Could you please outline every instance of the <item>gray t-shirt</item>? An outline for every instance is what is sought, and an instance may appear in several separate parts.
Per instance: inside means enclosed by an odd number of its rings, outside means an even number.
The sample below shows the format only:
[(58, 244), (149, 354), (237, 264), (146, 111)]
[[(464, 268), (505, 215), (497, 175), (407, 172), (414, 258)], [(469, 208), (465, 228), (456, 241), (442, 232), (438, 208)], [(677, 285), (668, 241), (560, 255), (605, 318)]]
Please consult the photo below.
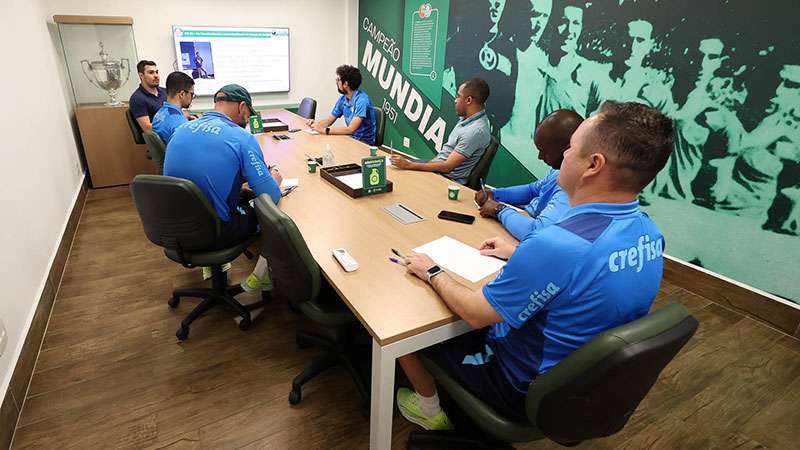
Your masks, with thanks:
[(465, 119), (463, 118), (455, 125), (441, 151), (434, 157), (432, 161), (445, 161), (454, 150), (467, 158), (465, 161), (449, 173), (442, 174), (446, 177), (461, 184), (466, 183), (470, 173), (483, 154), (491, 139), (489, 124), (485, 111), (485, 109)]

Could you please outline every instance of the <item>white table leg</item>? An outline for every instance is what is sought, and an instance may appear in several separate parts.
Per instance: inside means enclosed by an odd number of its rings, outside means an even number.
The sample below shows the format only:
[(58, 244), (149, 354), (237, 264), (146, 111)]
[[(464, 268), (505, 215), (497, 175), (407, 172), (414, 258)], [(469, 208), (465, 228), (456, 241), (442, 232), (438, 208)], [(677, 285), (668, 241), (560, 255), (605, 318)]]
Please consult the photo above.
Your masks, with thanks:
[(395, 357), (379, 345), (377, 341), (373, 339), (372, 352), (371, 397), (370, 426), (370, 450), (390, 450), (391, 446), (392, 432), (393, 406), (395, 363)]

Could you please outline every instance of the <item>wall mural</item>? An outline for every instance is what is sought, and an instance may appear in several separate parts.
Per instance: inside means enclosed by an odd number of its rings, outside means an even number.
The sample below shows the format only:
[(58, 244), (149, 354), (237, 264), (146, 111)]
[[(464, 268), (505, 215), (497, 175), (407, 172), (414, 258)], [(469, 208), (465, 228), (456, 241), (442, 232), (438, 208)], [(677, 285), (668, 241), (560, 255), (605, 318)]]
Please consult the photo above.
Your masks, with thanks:
[[(790, 33), (800, 9), (795, 0), (774, 0), (767, 5), (745, 0), (638, 0), (601, 0), (583, 3), (569, 0), (525, 0), (377, 1), (361, 1), (360, 56), (367, 91), (375, 104), (396, 113), (386, 133), (407, 136), (416, 130), (412, 146), (438, 147), (434, 134), (425, 135), (426, 127), (411, 127), (401, 98), (391, 95), (392, 83), (370, 83), (370, 76), (386, 78), (385, 68), (375, 60), (380, 53), (389, 67), (393, 54), (385, 47), (390, 38), (400, 53), (408, 51), (409, 19), (420, 23), (431, 10), (448, 13), (446, 24), (424, 29), (440, 29), (443, 63), (430, 62), (442, 97), (428, 95), (431, 77), (422, 83), (398, 68), (395, 77), (423, 92), (419, 109), (448, 132), (455, 123), (450, 102), (460, 82), (475, 76), (486, 79), (493, 91), (487, 107), (493, 129), (504, 149), (537, 179), (550, 169), (537, 159), (530, 140), (536, 123), (556, 108), (569, 108), (589, 117), (606, 100), (638, 101), (659, 108), (676, 122), (676, 148), (667, 166), (641, 196), (641, 203), (662, 229), (667, 239), (666, 253), (795, 302), (800, 302), (800, 171), (800, 36)], [(502, 176), (495, 184), (505, 184)]]

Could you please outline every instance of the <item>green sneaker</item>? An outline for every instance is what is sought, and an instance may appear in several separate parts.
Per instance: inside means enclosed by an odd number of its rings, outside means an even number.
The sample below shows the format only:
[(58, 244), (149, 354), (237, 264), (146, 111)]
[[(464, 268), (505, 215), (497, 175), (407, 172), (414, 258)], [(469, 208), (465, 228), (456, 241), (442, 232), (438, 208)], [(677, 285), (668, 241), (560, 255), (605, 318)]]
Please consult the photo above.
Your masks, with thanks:
[(271, 280), (267, 274), (263, 279), (259, 279), (255, 274), (251, 273), (242, 283), (241, 281), (241, 287), (247, 292), (252, 292), (258, 290), (264, 291), (268, 291), (272, 289), (272, 285)]
[(407, 420), (420, 426), (426, 430), (452, 430), (453, 428), (448, 418), (442, 409), (437, 415), (430, 417), (425, 415), (418, 403), (419, 399), (419, 395), (415, 392), (406, 388), (400, 388), (397, 392), (397, 401), (398, 407), (401, 413)]
[[(202, 272), (203, 280), (207, 280), (212, 278), (212, 271), (210, 267), (202, 267)], [(222, 267), (222, 272), (226, 272), (232, 267), (231, 263), (225, 263)]]

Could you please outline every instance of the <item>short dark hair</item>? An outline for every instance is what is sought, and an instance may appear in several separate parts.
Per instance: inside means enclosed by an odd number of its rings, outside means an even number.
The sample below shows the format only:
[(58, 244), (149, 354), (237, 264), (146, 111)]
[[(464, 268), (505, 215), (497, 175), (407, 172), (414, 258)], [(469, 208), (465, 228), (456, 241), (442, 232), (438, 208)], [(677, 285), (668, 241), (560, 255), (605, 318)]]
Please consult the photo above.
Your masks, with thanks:
[(481, 104), (484, 104), (489, 97), (490, 93), (490, 89), (487, 82), (479, 78), (472, 78), (465, 81), (463, 91), (465, 96), (470, 96), (472, 97)]
[(191, 87), (194, 86), (195, 82), (190, 76), (183, 72), (180, 71), (176, 71), (169, 74), (166, 80), (166, 88), (168, 96), (175, 96), (181, 91), (186, 91), (188, 92)]
[(342, 65), (336, 68), (336, 73), (342, 83), (347, 82), (350, 89), (355, 91), (361, 85), (362, 79), (361, 71), (357, 68), (349, 65)]
[(606, 156), (619, 173), (618, 186), (639, 192), (651, 182), (659, 171), (665, 166), (674, 146), (674, 128), (673, 121), (657, 109), (640, 103), (605, 101), (598, 115), (598, 121), (594, 129), (593, 136), (599, 147), (610, 152)]
[(142, 60), (137, 63), (136, 69), (137, 68), (137, 73), (144, 73), (145, 67), (146, 66), (156, 66), (156, 64), (154, 61), (146, 60)]

